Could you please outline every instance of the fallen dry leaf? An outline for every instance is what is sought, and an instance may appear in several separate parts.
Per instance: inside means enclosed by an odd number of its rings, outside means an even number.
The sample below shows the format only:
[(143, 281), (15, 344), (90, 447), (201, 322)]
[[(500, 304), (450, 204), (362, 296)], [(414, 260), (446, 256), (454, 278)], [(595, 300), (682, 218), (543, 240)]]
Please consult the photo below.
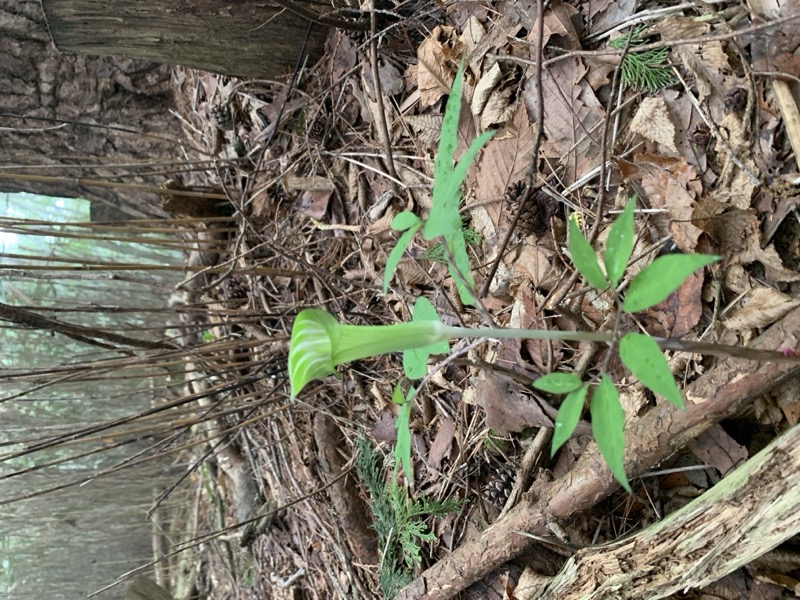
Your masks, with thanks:
[(644, 320), (646, 328), (650, 334), (662, 337), (680, 338), (693, 329), (699, 321), (702, 315), (703, 306), (702, 299), (702, 287), (705, 278), (703, 272), (699, 270), (688, 277), (677, 290), (660, 303), (640, 313), (640, 318)]
[(435, 438), (431, 445), (428, 457), (429, 464), (435, 469), (439, 469), (444, 458), (450, 451), (454, 437), (455, 431), (455, 422), (452, 418), (448, 417), (442, 420)]
[(468, 19), (464, 26), (462, 33), (458, 40), (464, 45), (465, 54), (469, 55), (482, 40), (486, 33), (485, 29), (478, 18), (473, 13)]
[(374, 439), (381, 441), (394, 442), (397, 438), (397, 431), (395, 425), (395, 416), (390, 412), (384, 411), (379, 414), (378, 419), (370, 430), (370, 433)]
[(600, 0), (581, 4), (583, 10), (586, 15), (590, 33), (598, 33), (603, 32), (627, 20), (633, 15), (637, 8), (638, 4), (636, 0), (621, 0), (617, 1), (609, 0)]
[(723, 323), (729, 329), (736, 331), (758, 329), (766, 327), (781, 319), (800, 304), (800, 299), (791, 297), (771, 287), (761, 286), (752, 290), (740, 300), (740, 307), (733, 311), (731, 315)]
[(420, 143), (430, 147), (436, 147), (438, 143), (443, 119), (443, 115), (424, 114), (422, 115), (411, 115), (404, 117), (405, 122), (408, 123)]
[(677, 154), (678, 152), (675, 142), (675, 127), (671, 119), (665, 100), (661, 97), (648, 97), (642, 101), (630, 124), (631, 130), (645, 138), (666, 147)]
[(632, 164), (620, 160), (620, 167), (625, 179), (637, 179), (641, 181), (647, 199), (653, 208), (666, 208), (669, 212), (669, 230), (677, 246), (684, 252), (696, 252), (697, 242), (703, 231), (692, 222), (695, 202), (702, 189), (695, 169), (682, 158), (661, 156), (647, 153), (636, 155)]
[(757, 261), (763, 266), (765, 278), (771, 283), (796, 281), (800, 280), (800, 273), (785, 268), (777, 252), (772, 244), (765, 248), (761, 247), (761, 232), (758, 219), (753, 209), (742, 210), (738, 209), (731, 209), (721, 214), (715, 214), (712, 208), (704, 203), (701, 207), (705, 212), (698, 216), (697, 222), (716, 244), (727, 268), (737, 265), (747, 265)]
[(302, 194), (298, 211), (320, 221), (324, 217), (327, 211), (329, 201), (333, 194), (333, 190), (308, 190)]
[[(523, 179), (530, 165), (534, 141), (534, 132), (523, 104), (519, 102), (513, 119), (504, 127), (486, 144), (475, 167), (477, 182), (477, 188), (474, 202), (481, 203), (494, 199), (500, 199), (510, 185)], [(496, 219), (499, 215), (499, 204), (487, 206), (488, 213)]]
[(444, 95), (450, 92), (456, 69), (451, 59), (456, 57), (452, 47), (456, 42), (455, 29), (451, 27), (437, 26), (431, 33), (420, 45), (417, 51), (418, 64), (417, 71), (417, 84), (420, 94), (420, 104), (427, 106), (433, 105)]
[[(569, 185), (599, 165), (599, 137), (605, 112), (588, 82), (583, 79), (587, 69), (578, 58), (559, 61), (542, 72), (542, 90), (544, 105), (544, 130), (546, 137), (542, 144), (542, 154), (563, 166), (564, 170), (561, 180), (564, 185)], [(526, 83), (523, 94), (527, 107), (535, 103), (535, 83), (531, 77)]]
[(518, 386), (508, 377), (485, 369), (480, 372), (475, 383), (475, 402), (484, 409), (486, 416), (486, 426), (504, 435), (521, 431), (529, 427), (553, 427), (553, 421), (548, 417), (534, 398), (528, 395), (523, 395)]

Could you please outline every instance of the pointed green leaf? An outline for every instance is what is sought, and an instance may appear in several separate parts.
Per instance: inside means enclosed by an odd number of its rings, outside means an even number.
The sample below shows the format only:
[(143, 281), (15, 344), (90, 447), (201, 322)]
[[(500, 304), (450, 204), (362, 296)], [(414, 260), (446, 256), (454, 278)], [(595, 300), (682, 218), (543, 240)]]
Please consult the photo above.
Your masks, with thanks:
[(385, 270), (383, 290), (384, 295), (387, 293), (389, 285), (393, 276), (406, 249), (412, 240), (417, 231), (421, 228), (422, 222), (418, 219), (416, 224), (413, 225), (402, 234), (398, 240), (397, 243), (390, 253), (387, 259)]
[[(427, 362), (431, 354), (446, 354), (449, 350), (449, 345), (447, 341), (440, 341), (440, 342), (419, 348), (406, 350), (403, 353), (403, 366), (405, 375), (410, 379), (418, 379), (424, 377), (427, 372)], [(415, 303), (412, 319), (413, 322), (428, 321), (439, 321), (439, 317), (431, 303), (424, 296), (420, 296)]]
[(634, 210), (636, 202), (635, 196), (615, 221), (610, 230), (604, 255), (604, 262), (606, 269), (606, 273), (612, 288), (616, 288), (625, 272), (634, 244)]
[[(474, 288), (474, 280), (471, 271), (469, 261), (469, 256), (466, 245), (466, 241), (462, 229), (458, 229), (446, 240), (451, 251), (455, 264), (448, 266), (458, 289), (460, 298), (463, 303), (467, 305), (474, 305), (474, 300), (472, 295), (462, 281), (462, 277), (466, 281), (469, 286)], [(460, 277), (453, 272), (457, 270)]]
[(420, 219), (418, 216), (411, 211), (407, 210), (395, 215), (391, 223), (392, 230), (403, 231), (408, 229), (419, 223)]
[(606, 374), (602, 374), (601, 379), (593, 393), (590, 406), (592, 421), (592, 431), (600, 452), (617, 481), (630, 493), (631, 489), (626, 477), (623, 458), (624, 448), (624, 436), (623, 432), (625, 415), (620, 405), (617, 391), (611, 379)]
[(627, 291), (623, 306), (623, 310), (628, 313), (632, 313), (643, 310), (661, 302), (681, 286), (684, 280), (696, 270), (719, 260), (720, 256), (697, 254), (672, 254), (657, 258), (634, 277)]
[(461, 106), (463, 71), (463, 62), (455, 76), (444, 114), (437, 153), (434, 162), (434, 172), (433, 203), (423, 233), (424, 239), (430, 240), (461, 227), (461, 220), (458, 210), (460, 200), (459, 185), (454, 185), (453, 164), (454, 156), (457, 146), (457, 133)]
[(684, 408), (684, 404), (669, 367), (667, 361), (657, 343), (649, 336), (637, 333), (628, 333), (620, 339), (619, 348), (620, 358), (630, 371), (648, 388), (666, 399), (678, 408)]
[(551, 373), (535, 380), (532, 384), (534, 388), (550, 393), (559, 394), (563, 394), (575, 391), (583, 385), (581, 379), (576, 375), (572, 373)]
[(411, 451), (410, 414), (415, 390), (412, 386), (404, 400), (402, 390), (398, 384), (395, 389), (393, 395), (393, 402), (401, 406), (397, 417), (395, 421), (397, 432), (397, 436), (395, 446), (395, 456), (396, 464), (402, 465), (407, 481), (413, 481), (413, 472), (411, 466)]
[(572, 435), (580, 419), (583, 409), (584, 403), (589, 385), (583, 384), (577, 389), (569, 393), (564, 400), (559, 408), (554, 426), (554, 430), (551, 447), (551, 458), (557, 451)]
[(574, 218), (569, 218), (568, 233), (568, 244), (572, 259), (575, 266), (580, 273), (592, 287), (601, 290), (608, 287), (608, 282), (599, 265), (596, 253), (586, 238), (581, 231)]

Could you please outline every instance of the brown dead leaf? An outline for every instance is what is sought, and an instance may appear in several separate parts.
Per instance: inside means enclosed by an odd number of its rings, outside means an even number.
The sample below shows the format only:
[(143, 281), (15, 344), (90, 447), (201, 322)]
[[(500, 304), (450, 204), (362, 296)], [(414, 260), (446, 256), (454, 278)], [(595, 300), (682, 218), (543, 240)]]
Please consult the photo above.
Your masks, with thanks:
[(474, 117), (479, 118), (484, 109), (492, 91), (502, 78), (503, 74), (499, 63), (495, 62), (490, 69), (483, 74), (476, 85), (470, 105)]
[(708, 430), (688, 443), (688, 447), (697, 458), (704, 463), (715, 467), (723, 477), (735, 467), (748, 459), (747, 449), (734, 440), (719, 424), (715, 424)]
[(771, 395), (774, 396), (777, 405), (783, 413), (790, 426), (794, 426), (800, 419), (800, 380), (794, 378), (783, 384), (773, 391)]
[(675, 141), (675, 127), (669, 114), (665, 100), (661, 97), (648, 97), (642, 101), (630, 124), (631, 130), (645, 138), (664, 146), (673, 152), (678, 153)]
[(800, 273), (785, 268), (773, 244), (761, 249), (761, 232), (758, 219), (753, 209), (742, 210), (732, 209), (720, 214), (714, 214), (713, 210), (704, 206), (707, 211), (702, 220), (698, 219), (698, 223), (711, 237), (717, 245), (727, 267), (758, 262), (763, 266), (766, 279), (771, 283), (796, 281), (800, 280)]
[[(523, 179), (530, 165), (534, 139), (534, 132), (529, 120), (524, 106), (519, 102), (512, 120), (504, 127), (486, 144), (475, 168), (477, 180), (476, 196), (473, 202), (481, 203), (493, 199), (501, 199), (509, 185)], [(495, 218), (499, 217), (499, 204), (487, 207), (488, 212)]]
[(766, 327), (781, 319), (792, 310), (800, 305), (800, 299), (791, 297), (771, 287), (762, 286), (752, 290), (740, 300), (740, 307), (733, 311), (730, 317), (723, 322), (727, 328), (736, 331), (758, 329)]
[(469, 55), (482, 40), (486, 33), (485, 29), (478, 18), (473, 13), (468, 19), (464, 26), (461, 36), (460, 35), (459, 40), (463, 45), (465, 50), (465, 54)]
[[(753, 70), (782, 73), (796, 76), (800, 71), (800, 23), (795, 20), (784, 24), (778, 28), (769, 31), (768, 35), (753, 36), (752, 40)], [(773, 5), (775, 9), (769, 18), (782, 17), (800, 14), (800, 2), (796, 0), (785, 0), (781, 3), (775, 2)]]
[(299, 211), (304, 214), (318, 220), (322, 220), (327, 211), (329, 201), (333, 194), (333, 190), (308, 190), (302, 194), (300, 202)]
[[(480, 130), (484, 131), (490, 127), (506, 123), (515, 113), (518, 107), (510, 103), (510, 98), (515, 95), (518, 88), (521, 71), (516, 65), (511, 68), (502, 72), (500, 78), (492, 89), (482, 109), (480, 116)], [(522, 107), (522, 102), (517, 104)]]
[(422, 115), (411, 115), (404, 117), (405, 122), (409, 124), (416, 136), (419, 142), (426, 146), (432, 147), (436, 147), (438, 143), (443, 117), (442, 115), (424, 114)]
[(431, 446), (428, 457), (429, 464), (435, 469), (439, 469), (444, 458), (450, 451), (455, 432), (455, 422), (452, 418), (448, 417), (443, 419), (440, 425), (436, 436)]
[[(517, 329), (546, 329), (548, 326), (544, 319), (541, 307), (544, 303), (544, 298), (539, 294), (534, 292), (535, 286), (527, 285), (520, 285), (518, 289), (512, 309), (509, 327)], [(555, 369), (563, 357), (563, 342), (555, 341), (549, 342), (545, 340), (524, 340), (521, 345), (527, 353), (530, 362), (538, 372), (546, 372), (548, 367)]]
[(629, 19), (635, 12), (638, 4), (636, 0), (621, 0), (617, 1), (609, 0), (600, 0), (581, 4), (584, 14), (586, 15), (590, 33), (598, 33), (603, 32)]
[(330, 42), (332, 47), (331, 60), (331, 75), (333, 81), (339, 81), (344, 75), (352, 70), (356, 64), (357, 60), (357, 51), (355, 45), (352, 41), (349, 36), (345, 35), (339, 30), (335, 30)]
[(504, 435), (520, 431), (529, 427), (553, 427), (553, 421), (547, 416), (538, 403), (531, 395), (523, 394), (518, 385), (506, 376), (487, 370), (482, 370), (478, 376), (475, 385), (475, 402), (484, 409), (486, 416), (486, 425)]
[(624, 175), (625, 179), (640, 179), (647, 198), (653, 208), (666, 208), (669, 212), (669, 230), (677, 246), (684, 252), (694, 252), (702, 230), (692, 223), (695, 200), (702, 191), (702, 186), (698, 179), (696, 170), (682, 158), (661, 156), (648, 153), (635, 155), (633, 165), (625, 164)]
[(720, 134), (726, 138), (731, 151), (724, 154), (723, 168), (720, 174), (718, 186), (714, 194), (721, 199), (725, 199), (736, 208), (745, 209), (750, 207), (755, 184), (748, 174), (742, 171), (739, 165), (731, 156), (731, 152), (739, 158), (751, 172), (755, 172), (755, 164), (750, 155), (751, 138), (747, 135), (741, 118), (733, 113), (727, 113), (719, 124)]
[(508, 254), (505, 262), (512, 267), (513, 280), (517, 283), (528, 281), (535, 287), (550, 290), (560, 274), (552, 267), (556, 259), (555, 252), (539, 243), (535, 236), (529, 236), (520, 245), (516, 253)]
[(640, 313), (640, 318), (644, 320), (646, 328), (650, 334), (662, 337), (680, 338), (693, 329), (699, 321), (703, 311), (702, 296), (702, 288), (704, 280), (704, 272), (698, 271), (689, 276), (674, 293), (670, 294), (664, 301)]
[(390, 412), (384, 411), (379, 414), (378, 419), (369, 432), (375, 440), (380, 441), (394, 442), (397, 438), (397, 431), (395, 425), (395, 416)]
[[(590, 85), (584, 78), (587, 69), (578, 58), (561, 61), (547, 68), (542, 75), (542, 90), (544, 105), (544, 130), (546, 138), (542, 145), (542, 154), (563, 165), (564, 171), (561, 180), (565, 185), (569, 185), (599, 165), (599, 137), (601, 133), (601, 124), (605, 114)], [(535, 82), (531, 77), (526, 83), (523, 94), (527, 107), (535, 103)]]
[(417, 73), (417, 84), (420, 94), (420, 103), (425, 106), (433, 105), (444, 95), (449, 93), (455, 74), (456, 69), (450, 59), (456, 56), (453, 47), (457, 42), (455, 35), (455, 29), (451, 27), (437, 26), (432, 32), (430, 36), (421, 43), (417, 51), (418, 64)]
[[(570, 50), (581, 49), (580, 37), (571, 19), (579, 12), (574, 6), (565, 3), (560, 0), (556, 0), (555, 2), (551, 2), (548, 9), (545, 14), (543, 25), (543, 43), (546, 47), (552, 36), (559, 36), (557, 42), (559, 47)], [(531, 30), (528, 36), (529, 41), (533, 42), (535, 39), (535, 31)]]

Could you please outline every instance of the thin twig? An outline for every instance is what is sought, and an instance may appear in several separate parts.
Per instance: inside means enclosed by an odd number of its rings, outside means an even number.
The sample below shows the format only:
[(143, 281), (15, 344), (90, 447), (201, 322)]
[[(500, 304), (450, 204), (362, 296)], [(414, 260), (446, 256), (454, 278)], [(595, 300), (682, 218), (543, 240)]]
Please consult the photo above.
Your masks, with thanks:
[(391, 145), (391, 141), (387, 125), (382, 91), (380, 80), (378, 56), (377, 27), (377, 15), (375, 7), (375, 0), (370, 0), (370, 22), (371, 30), (370, 49), (373, 86), (378, 115), (377, 124), (379, 128), (386, 156), (387, 169), (392, 177), (397, 180), (399, 178), (395, 169)]

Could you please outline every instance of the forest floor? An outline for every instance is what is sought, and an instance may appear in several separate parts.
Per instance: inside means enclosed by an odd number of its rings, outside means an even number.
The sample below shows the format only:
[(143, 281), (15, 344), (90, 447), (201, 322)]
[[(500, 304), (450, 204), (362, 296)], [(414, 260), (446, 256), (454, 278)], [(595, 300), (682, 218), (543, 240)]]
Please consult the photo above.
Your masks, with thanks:
[[(615, 326), (663, 337), (747, 345), (769, 328), (797, 315), (800, 258), (798, 169), (789, 116), (800, 67), (798, 20), (764, 33), (763, 22), (739, 2), (550, 2), (539, 21), (536, 2), (456, 2), (380, 18), (374, 48), (368, 35), (332, 31), (323, 60), (301, 70), (296, 82), (243, 81), (185, 70), (175, 72), (186, 132), (197, 147), (239, 162), (193, 184), (222, 186), (237, 208), (234, 231), (224, 234), (229, 253), (217, 259), (223, 274), (201, 301), (258, 317), (236, 328), (256, 342), (250, 358), (265, 366), (248, 388), (258, 402), (237, 442), (244, 461), (256, 472), (260, 503), (242, 508), (236, 485), (219, 481), (228, 525), (257, 513), (263, 517), (239, 545), (224, 537), (210, 541), (203, 560), (208, 574), (198, 588), (218, 598), (380, 598), (419, 577), (397, 597), (429, 597), (532, 598), (578, 549), (633, 536), (692, 502), (800, 420), (795, 371), (768, 371), (768, 380), (736, 391), (736, 382), (755, 372), (754, 363), (686, 353), (669, 353), (670, 367), (692, 405), (709, 402), (706, 414), (688, 409), (682, 431), (636, 429), (667, 407), (628, 375), (617, 357), (604, 348), (558, 341), (491, 341), (455, 345), (446, 366), (431, 369), (411, 412), (413, 479), (377, 491), (364, 483), (354, 456), (372, 450), (383, 486), (390, 482), (397, 407), (392, 390), (404, 377), (399, 355), (348, 364), (342, 378), (313, 383), (291, 404), (283, 365), (293, 316), (303, 307), (324, 307), (342, 321), (361, 325), (408, 321), (414, 298), (426, 294), (446, 321), (481, 327), (484, 313), (504, 327), (608, 331), (617, 318), (607, 295), (591, 292), (575, 275), (566, 248), (566, 220), (575, 213), (601, 250), (613, 218), (630, 199), (637, 198), (634, 270), (662, 253), (718, 253), (723, 261), (692, 276), (663, 303)], [(433, 167), (446, 99), (461, 57), (466, 67), (457, 156), (484, 130), (496, 131), (467, 173), (462, 204), (473, 268), (483, 310), (461, 306), (437, 245), (414, 238), (386, 295), (381, 294), (385, 262), (397, 236), (389, 224), (404, 209), (423, 215), (430, 209)], [(690, 588), (701, 580), (686, 576), (694, 563), (722, 569), (720, 561), (674, 549), (672, 576), (628, 563), (621, 571), (599, 565), (581, 585), (541, 597), (582, 598), (622, 571), (632, 578), (616, 587), (614, 597), (769, 598), (792, 597), (800, 587), (800, 556), (787, 529), (782, 547), (698, 590), (672, 596), (664, 590)], [(572, 438), (551, 460), (548, 443), (559, 399), (533, 390), (529, 382), (550, 371), (576, 372), (591, 380), (602, 367), (618, 383), (628, 424), (626, 463), (634, 493), (618, 489), (596, 455), (587, 411)], [(418, 565), (395, 535), (377, 540), (372, 510), (397, 510), (406, 500), (386, 507), (373, 496), (398, 492), (420, 502), (462, 501), (454, 511), (422, 521), (431, 537), (422, 543)], [(710, 373), (734, 391), (724, 401), (698, 395)], [(746, 553), (731, 536), (713, 541), (719, 552)], [(783, 338), (768, 338), (773, 350), (796, 342), (786, 324)], [(629, 582), (644, 576), (659, 582), (646, 592)], [(796, 2), (784, 4), (782, 18), (800, 12)], [(537, 532), (538, 541), (516, 533), (516, 528)], [(373, 70), (378, 69), (381, 93), (375, 95)], [(726, 515), (734, 530), (740, 514)]]

